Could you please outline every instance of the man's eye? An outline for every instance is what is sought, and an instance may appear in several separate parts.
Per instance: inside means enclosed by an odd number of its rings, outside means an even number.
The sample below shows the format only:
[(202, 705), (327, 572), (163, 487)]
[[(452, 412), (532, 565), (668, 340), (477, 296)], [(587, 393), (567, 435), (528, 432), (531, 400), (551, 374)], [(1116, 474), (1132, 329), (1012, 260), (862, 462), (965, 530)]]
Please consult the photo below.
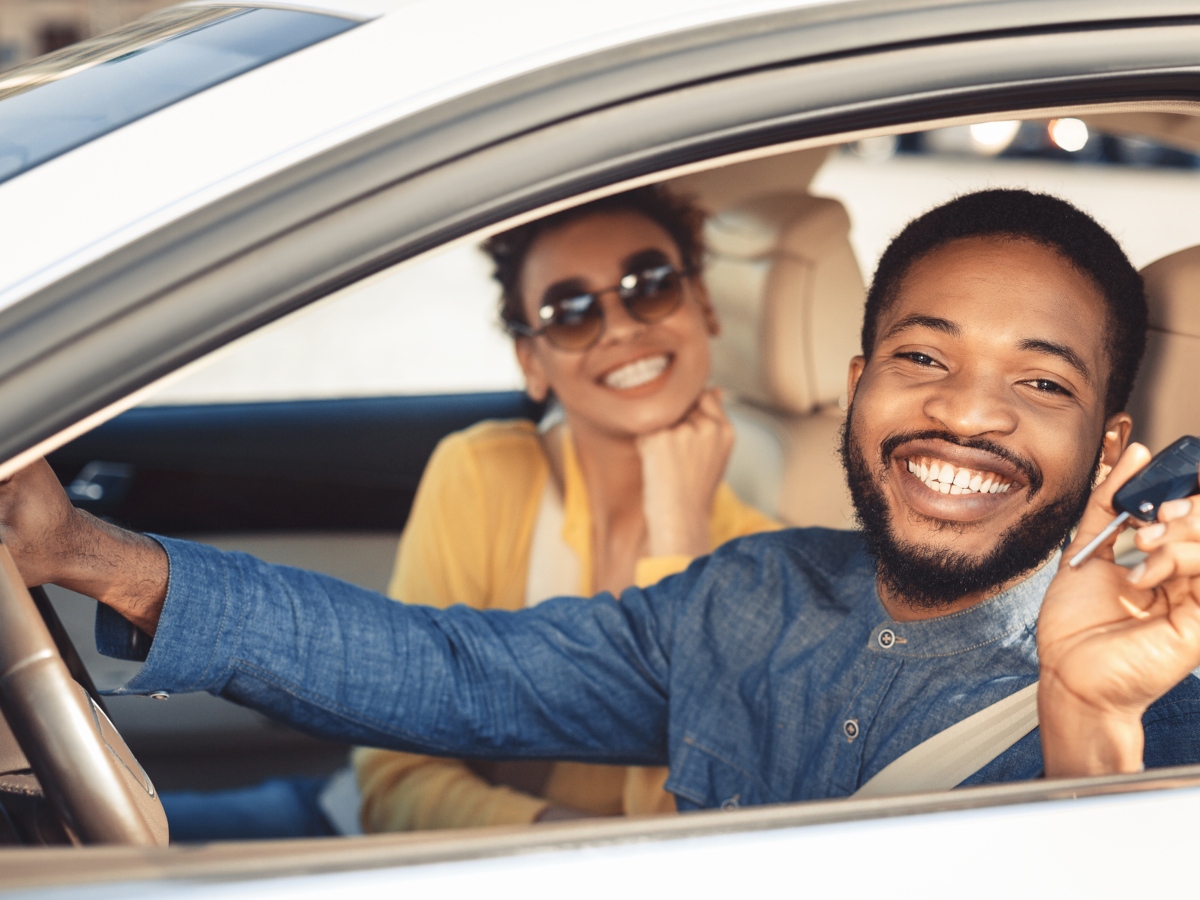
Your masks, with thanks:
[(916, 352), (905, 352), (897, 354), (898, 357), (912, 361), (918, 365), (923, 366), (932, 366), (936, 364), (935, 360), (927, 354)]
[(1037, 391), (1048, 393), (1055, 393), (1070, 396), (1070, 391), (1058, 383), (1048, 379), (1035, 379), (1029, 382)]

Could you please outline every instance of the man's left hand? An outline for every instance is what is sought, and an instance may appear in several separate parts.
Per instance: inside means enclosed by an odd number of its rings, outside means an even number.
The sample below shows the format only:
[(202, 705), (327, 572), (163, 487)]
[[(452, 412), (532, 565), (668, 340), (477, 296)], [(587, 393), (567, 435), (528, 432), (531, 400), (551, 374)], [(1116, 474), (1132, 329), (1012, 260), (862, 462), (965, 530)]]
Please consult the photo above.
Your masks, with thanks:
[(1157, 523), (1140, 529), (1136, 544), (1150, 556), (1131, 571), (1114, 563), (1115, 535), (1076, 570), (1067, 562), (1116, 516), (1111, 503), (1116, 491), (1151, 459), (1146, 448), (1133, 443), (1104, 482), (1093, 493), (1073, 543), (1065, 550), (1060, 567), (1045, 596), (1037, 628), (1040, 666), (1039, 711), (1046, 776), (1057, 777), (1138, 771), (1142, 767), (1143, 737), (1141, 717), (1149, 706), (1200, 666), (1200, 497), (1162, 504)]

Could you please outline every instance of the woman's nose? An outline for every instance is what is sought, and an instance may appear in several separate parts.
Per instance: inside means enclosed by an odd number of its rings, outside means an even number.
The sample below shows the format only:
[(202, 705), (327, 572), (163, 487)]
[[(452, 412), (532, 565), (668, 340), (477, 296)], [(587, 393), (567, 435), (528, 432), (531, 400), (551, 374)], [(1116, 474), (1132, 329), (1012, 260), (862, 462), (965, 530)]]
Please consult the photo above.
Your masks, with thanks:
[(1001, 377), (972, 373), (958, 373), (938, 382), (924, 404), (924, 413), (954, 434), (966, 437), (992, 433), (1007, 434), (1016, 429), (1017, 419), (1008, 384)]
[(630, 315), (624, 304), (614, 292), (601, 297), (605, 325), (601, 343), (614, 343), (628, 340), (638, 334), (647, 326)]

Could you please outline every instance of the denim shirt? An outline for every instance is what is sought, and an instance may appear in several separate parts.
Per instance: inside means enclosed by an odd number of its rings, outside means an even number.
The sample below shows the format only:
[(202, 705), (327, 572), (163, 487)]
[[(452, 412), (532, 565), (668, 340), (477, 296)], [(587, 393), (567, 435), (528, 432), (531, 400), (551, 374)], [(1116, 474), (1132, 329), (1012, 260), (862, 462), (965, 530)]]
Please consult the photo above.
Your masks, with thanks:
[[(1036, 618), (1055, 560), (1015, 587), (968, 610), (914, 623), (891, 620), (876, 593), (874, 564), (857, 533), (804, 528), (737, 539), (652, 587), (590, 598), (560, 598), (517, 612), (406, 605), (322, 575), (260, 562), (245, 555), (160, 537), (172, 566), (166, 605), (142, 668), (118, 693), (210, 691), (311, 732), (344, 741), (452, 757), (547, 758), (629, 765), (670, 765), (667, 787), (682, 810), (847, 796), (886, 765), (929, 737), (1036, 680)], [(1200, 762), (1200, 681), (1190, 676), (1146, 713), (1146, 765)], [(968, 779), (969, 784), (1035, 778), (1043, 768), (1036, 730)], [(102, 652), (130, 659), (132, 628), (101, 606), (96, 638)]]

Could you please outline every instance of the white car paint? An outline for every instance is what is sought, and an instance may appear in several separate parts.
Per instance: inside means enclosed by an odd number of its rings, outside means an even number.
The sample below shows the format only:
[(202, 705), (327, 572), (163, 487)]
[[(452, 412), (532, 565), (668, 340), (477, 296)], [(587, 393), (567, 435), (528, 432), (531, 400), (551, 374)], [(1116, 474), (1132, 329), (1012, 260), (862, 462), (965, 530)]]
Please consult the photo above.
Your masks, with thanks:
[[(360, 900), (406, 897), (445, 900), (526, 900), (541, 897), (569, 897), (573, 900), (611, 900), (624, 897), (751, 898), (793, 897), (966, 898), (1190, 896), (1196, 813), (1200, 789), (1071, 800), (667, 840), (560, 848), (511, 856), (343, 873), (221, 883), (142, 882), (89, 887), (86, 896), (100, 900), (209, 900), (293, 900), (352, 896)], [(80, 896), (79, 888), (26, 892), (19, 896), (47, 900)]]
[[(111, 133), (0, 185), (0, 246), (0, 310), (82, 266), (194, 210), (352, 138), (474, 90), (559, 62), (663, 34), (775, 10), (815, 5), (819, 0), (613, 0), (600, 4), (537, 0), (497, 3), (486, 0), (425, 0), (395, 4), (390, 12), (349, 31), (212, 88)], [(326, 8), (357, 15), (374, 4), (350, 1)]]

